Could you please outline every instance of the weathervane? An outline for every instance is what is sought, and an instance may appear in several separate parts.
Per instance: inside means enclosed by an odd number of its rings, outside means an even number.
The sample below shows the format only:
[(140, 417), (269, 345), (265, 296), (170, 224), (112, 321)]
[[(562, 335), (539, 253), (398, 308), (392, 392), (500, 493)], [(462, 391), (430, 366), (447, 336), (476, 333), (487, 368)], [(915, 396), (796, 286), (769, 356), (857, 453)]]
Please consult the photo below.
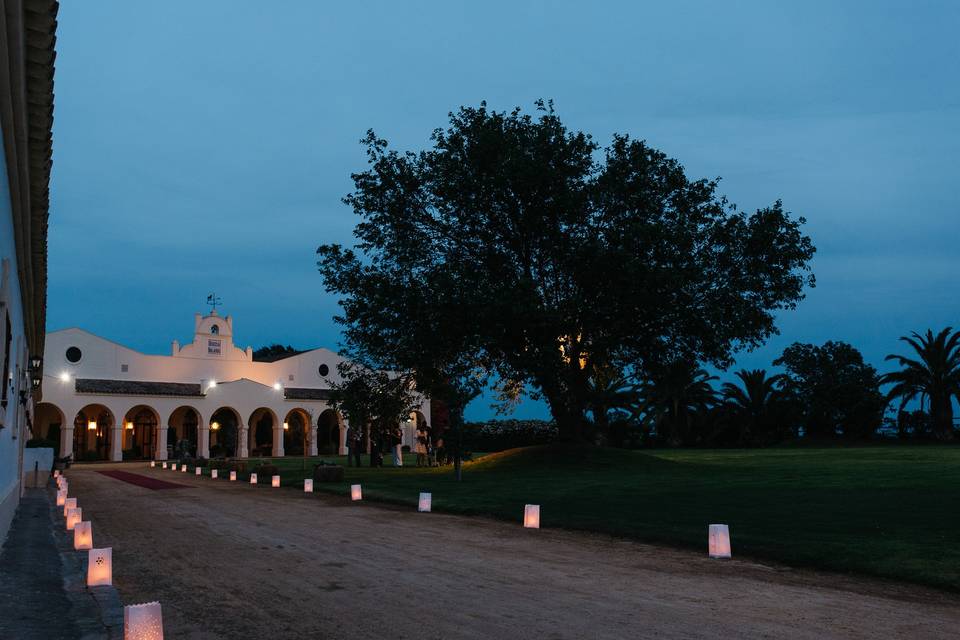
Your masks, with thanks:
[(216, 293), (212, 293), (207, 296), (207, 304), (211, 306), (211, 313), (215, 311), (217, 305), (221, 303), (221, 299), (214, 294)]

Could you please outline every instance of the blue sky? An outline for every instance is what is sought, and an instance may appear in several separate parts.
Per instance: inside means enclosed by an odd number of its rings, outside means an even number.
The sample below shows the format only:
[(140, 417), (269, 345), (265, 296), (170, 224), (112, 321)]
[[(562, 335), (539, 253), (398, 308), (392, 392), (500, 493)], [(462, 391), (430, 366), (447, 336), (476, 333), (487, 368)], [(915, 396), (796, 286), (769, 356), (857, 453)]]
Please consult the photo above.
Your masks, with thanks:
[[(764, 368), (792, 341), (848, 340), (883, 371), (882, 356), (898, 349), (897, 337), (912, 330), (960, 325), (960, 208), (956, 195), (960, 151), (959, 2), (570, 2), (220, 2), (137, 3), (105, 1), (61, 3), (59, 20), (51, 218), (48, 329), (80, 326), (145, 352), (167, 353), (171, 340), (190, 338), (193, 312), (203, 310), (206, 293), (216, 290), (243, 346), (280, 342), (302, 347), (337, 346), (336, 301), (323, 292), (313, 252), (321, 242), (349, 242), (355, 218), (339, 199), (351, 189), (350, 173), (365, 166), (359, 138), (371, 127), (398, 148), (421, 149), (452, 108), (487, 100), (493, 108), (531, 107), (537, 98), (553, 98), (564, 121), (606, 143), (614, 132), (629, 133), (679, 159), (692, 177), (722, 176), (721, 191), (749, 211), (781, 198), (788, 210), (805, 217), (818, 252), (813, 265), (819, 283), (797, 310), (780, 317), (781, 334), (737, 364)], [(488, 416), (488, 401), (478, 400), (467, 413), (471, 419)], [(516, 416), (545, 416), (542, 404), (526, 403)]]

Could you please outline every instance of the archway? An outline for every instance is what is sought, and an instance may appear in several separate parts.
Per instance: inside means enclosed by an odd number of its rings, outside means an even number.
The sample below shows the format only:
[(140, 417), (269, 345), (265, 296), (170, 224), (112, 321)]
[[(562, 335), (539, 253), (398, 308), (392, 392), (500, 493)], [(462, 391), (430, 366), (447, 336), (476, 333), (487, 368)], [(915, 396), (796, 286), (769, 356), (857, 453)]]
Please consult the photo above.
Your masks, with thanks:
[(320, 414), (317, 424), (317, 452), (321, 455), (338, 454), (340, 449), (341, 425), (340, 415), (332, 409), (327, 409)]
[(137, 405), (125, 413), (122, 434), (122, 454), (124, 459), (149, 459), (154, 457), (157, 428), (160, 422), (159, 416), (153, 408), (146, 405)]
[(110, 441), (115, 420), (113, 415), (108, 408), (100, 404), (92, 404), (86, 406), (77, 413), (74, 420), (74, 432), (73, 455), (75, 461), (110, 460)]
[(284, 455), (301, 456), (308, 450), (308, 431), (311, 420), (308, 412), (300, 407), (289, 411), (284, 421), (283, 438), (284, 436)]
[(263, 406), (255, 410), (251, 415), (248, 422), (249, 428), (249, 457), (262, 456), (271, 456), (273, 452), (273, 444), (274, 432), (277, 418), (272, 410)]
[(198, 429), (201, 419), (199, 412), (191, 406), (180, 406), (172, 412), (167, 422), (167, 447), (174, 457), (178, 457), (181, 453), (191, 456), (197, 456), (198, 440)]
[(211, 417), (210, 430), (210, 457), (233, 457), (238, 455), (238, 429), (240, 422), (239, 416), (233, 408), (223, 407), (214, 412)]
[(66, 420), (63, 413), (56, 405), (49, 403), (38, 403), (35, 407), (32, 421), (33, 427), (33, 437), (47, 440), (52, 444), (56, 456), (60, 457), (61, 439), (61, 433)]

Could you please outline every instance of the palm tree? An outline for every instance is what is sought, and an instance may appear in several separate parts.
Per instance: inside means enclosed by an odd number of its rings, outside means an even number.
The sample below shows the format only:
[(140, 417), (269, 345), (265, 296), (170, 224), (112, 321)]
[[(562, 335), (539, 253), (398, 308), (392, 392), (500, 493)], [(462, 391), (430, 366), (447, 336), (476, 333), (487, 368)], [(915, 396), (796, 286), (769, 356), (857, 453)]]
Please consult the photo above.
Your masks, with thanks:
[(934, 335), (931, 329), (922, 336), (916, 332), (900, 338), (914, 350), (916, 357), (912, 358), (894, 354), (886, 356), (885, 360), (897, 361), (902, 370), (883, 374), (880, 383), (893, 385), (887, 395), (888, 401), (897, 397), (901, 398), (900, 410), (911, 400), (919, 396), (921, 408), (926, 400), (935, 438), (947, 440), (953, 437), (953, 399), (960, 401), (960, 331), (954, 332), (951, 326)]
[(595, 366), (588, 382), (588, 405), (593, 415), (594, 422), (603, 438), (609, 442), (610, 436), (610, 427), (608, 414), (612, 410), (621, 410), (633, 415), (636, 411), (638, 400), (636, 387), (627, 380), (618, 368), (607, 366)]
[(746, 445), (762, 437), (775, 427), (775, 405), (782, 395), (782, 391), (778, 387), (785, 377), (782, 375), (766, 376), (766, 371), (762, 369), (749, 370), (743, 369), (735, 373), (742, 383), (742, 388), (731, 382), (727, 382), (722, 385), (721, 394), (731, 410), (737, 423), (739, 435), (739, 444)]
[(640, 398), (638, 410), (646, 423), (655, 429), (659, 437), (664, 438), (667, 443), (674, 446), (689, 442), (694, 419), (716, 401), (716, 393), (710, 382), (716, 379), (694, 363), (683, 361), (675, 361), (654, 371), (650, 378), (639, 386), (638, 391)]

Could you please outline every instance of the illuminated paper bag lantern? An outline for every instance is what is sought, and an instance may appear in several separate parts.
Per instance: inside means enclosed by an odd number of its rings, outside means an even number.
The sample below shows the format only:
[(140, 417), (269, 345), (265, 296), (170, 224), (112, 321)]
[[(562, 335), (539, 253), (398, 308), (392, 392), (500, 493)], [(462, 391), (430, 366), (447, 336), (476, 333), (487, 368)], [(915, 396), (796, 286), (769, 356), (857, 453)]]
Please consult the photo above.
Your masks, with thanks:
[(56, 501), (56, 506), (63, 507), (65, 503), (67, 495), (67, 491), (63, 489), (57, 490)]
[(304, 482), (304, 492), (313, 492), (313, 479), (305, 479)]
[(99, 549), (91, 549), (88, 551), (87, 586), (108, 586), (112, 584), (112, 548), (107, 548)]
[(168, 463), (163, 461), (162, 466), (163, 469), (167, 469), (168, 467)]
[(356, 484), (351, 486), (351, 499), (354, 501), (358, 501), (362, 500), (362, 490), (360, 484)]
[(199, 476), (202, 475), (202, 468), (200, 467), (196, 467), (195, 470), (195, 475)]
[(540, 529), (540, 506), (537, 505), (525, 504), (523, 526), (526, 528), (533, 528)]
[(66, 498), (64, 504), (63, 514), (65, 518), (69, 510), (77, 507), (77, 498)]
[(271, 486), (275, 488), (280, 487), (280, 476), (278, 475), (273, 475), (271, 479)]
[(82, 520), (82, 509), (78, 507), (77, 508), (71, 509), (68, 512), (66, 520), (66, 529), (70, 531), (74, 530), (75, 526)]
[(432, 494), (428, 492), (422, 492), (419, 494), (418, 505), (418, 512), (431, 512), (432, 502)]
[(143, 604), (124, 606), (124, 640), (163, 640), (163, 631), (161, 606), (159, 602), (151, 602)]
[(218, 477), (218, 470), (216, 469), (212, 469), (211, 472), (211, 478), (213, 479), (217, 479)]
[(87, 550), (92, 549), (92, 523), (89, 521), (80, 521), (74, 527), (74, 546), (75, 550)]
[(257, 484), (258, 480), (257, 479), (257, 474), (255, 473), (251, 473), (250, 476), (250, 484)]
[(185, 464), (183, 464), (181, 468), (181, 472), (186, 472), (187, 470), (187, 465)]
[(171, 466), (171, 467), (173, 471), (177, 471), (177, 463), (173, 463)]
[(710, 524), (708, 531), (709, 557), (714, 558), (731, 558), (731, 549), (729, 529), (728, 525), (724, 524)]
[(150, 462), (150, 466), (151, 468), (155, 468), (156, 464), (156, 462), (152, 460)]
[(236, 471), (230, 471), (229, 481), (236, 481), (237, 477)]

